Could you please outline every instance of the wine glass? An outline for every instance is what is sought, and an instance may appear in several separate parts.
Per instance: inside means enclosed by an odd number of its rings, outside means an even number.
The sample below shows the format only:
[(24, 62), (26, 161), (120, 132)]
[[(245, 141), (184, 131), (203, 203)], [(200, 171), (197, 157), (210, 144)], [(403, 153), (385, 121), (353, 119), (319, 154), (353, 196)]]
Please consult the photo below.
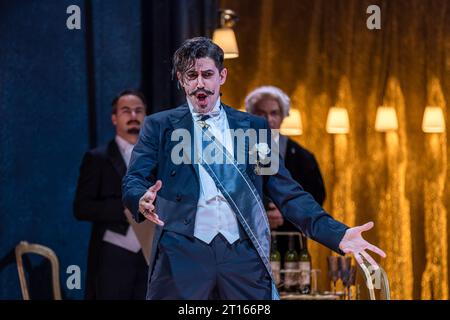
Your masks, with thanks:
[(338, 259), (339, 263), (338, 264), (340, 277), (342, 281), (346, 291), (346, 293), (344, 297), (348, 295), (349, 286), (350, 286), (351, 266), (352, 261), (351, 257), (339, 257)]
[(328, 267), (328, 276), (330, 279), (332, 283), (332, 290), (333, 294), (336, 294), (336, 283), (339, 278), (339, 274), (338, 257), (336, 256), (329, 256), (327, 257)]
[(356, 266), (351, 266), (349, 279), (348, 282), (348, 300), (351, 300), (352, 296), (351, 295), (351, 287), (356, 285), (356, 274), (357, 270)]
[(319, 281), (321, 270), (319, 269), (312, 269), (311, 272), (311, 293), (312, 295), (316, 295), (320, 294), (319, 285)]

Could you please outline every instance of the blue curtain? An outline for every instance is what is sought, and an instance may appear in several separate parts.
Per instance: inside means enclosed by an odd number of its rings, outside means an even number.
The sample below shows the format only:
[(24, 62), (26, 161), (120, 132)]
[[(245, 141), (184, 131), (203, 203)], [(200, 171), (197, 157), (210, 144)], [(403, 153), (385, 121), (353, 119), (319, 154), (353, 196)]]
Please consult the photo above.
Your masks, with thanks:
[[(177, 45), (187, 38), (200, 35), (209, 35), (215, 25), (217, 6), (216, 1), (196, 0), (175, 1), (103, 0), (43, 0), (39, 1), (23, 0), (12, 1), (0, 0), (0, 180), (0, 299), (22, 299), (13, 249), (20, 240), (46, 245), (55, 251), (60, 261), (61, 288), (66, 299), (79, 299), (83, 297), (87, 249), (90, 233), (90, 223), (76, 221), (71, 210), (81, 158), (86, 150), (105, 143), (114, 136), (114, 128), (111, 123), (111, 100), (121, 90), (128, 87), (142, 89), (150, 102), (150, 112), (155, 112), (180, 102), (181, 98), (170, 79), (170, 58)], [(67, 269), (71, 264), (81, 267), (82, 289), (69, 290), (66, 285)], [(66, 26), (67, 15), (66, 10), (69, 5), (78, 5), (81, 10), (81, 30), (68, 30)], [(33, 298), (47, 298), (49, 293), (38, 285)]]

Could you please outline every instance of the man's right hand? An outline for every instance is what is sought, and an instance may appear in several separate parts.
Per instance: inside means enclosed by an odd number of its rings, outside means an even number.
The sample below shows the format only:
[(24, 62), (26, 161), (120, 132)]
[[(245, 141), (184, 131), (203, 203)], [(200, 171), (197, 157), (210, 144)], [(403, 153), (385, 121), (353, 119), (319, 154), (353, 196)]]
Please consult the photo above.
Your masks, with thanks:
[(140, 198), (139, 203), (139, 211), (143, 214), (145, 218), (163, 227), (164, 222), (160, 220), (158, 216), (155, 211), (155, 206), (153, 205), (155, 198), (156, 200), (157, 192), (162, 188), (162, 181), (158, 180), (155, 184), (148, 189), (144, 195)]
[(281, 213), (273, 202), (269, 202), (268, 207), (266, 211), (268, 216), (269, 224), (271, 229), (275, 229), (280, 226), (283, 225), (284, 221), (283, 217)]

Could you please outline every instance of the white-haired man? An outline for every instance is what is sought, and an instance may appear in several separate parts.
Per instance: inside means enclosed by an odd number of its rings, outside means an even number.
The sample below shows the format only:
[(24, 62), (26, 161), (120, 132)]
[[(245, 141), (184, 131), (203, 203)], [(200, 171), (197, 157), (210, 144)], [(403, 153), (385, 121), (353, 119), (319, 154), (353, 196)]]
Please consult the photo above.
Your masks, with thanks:
[[(313, 154), (306, 149), (287, 137), (280, 134), (279, 139), (280, 152), (285, 160), (285, 166), (290, 172), (292, 176), (307, 192), (311, 194), (318, 203), (322, 206), (325, 199), (326, 193), (321, 173), (317, 162)], [(248, 94), (245, 100), (246, 112), (266, 118), (271, 129), (280, 129), (282, 123), (285, 117), (289, 116), (290, 104), (290, 98), (279, 88), (272, 86), (263, 86), (257, 88)], [(267, 201), (267, 212), (271, 229), (279, 231), (298, 231), (289, 221), (283, 219), (283, 216), (273, 202)], [(278, 248), (283, 255), (287, 249), (287, 242), (285, 237), (278, 239)]]

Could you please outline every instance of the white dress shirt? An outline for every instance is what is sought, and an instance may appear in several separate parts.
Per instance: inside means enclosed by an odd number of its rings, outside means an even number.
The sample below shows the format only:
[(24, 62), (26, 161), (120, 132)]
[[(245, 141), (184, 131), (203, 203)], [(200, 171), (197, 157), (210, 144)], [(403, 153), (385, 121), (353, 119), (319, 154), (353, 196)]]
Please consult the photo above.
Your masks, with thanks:
[[(239, 235), (238, 222), (234, 212), (221, 192), (216, 185), (211, 177), (202, 165), (198, 165), (199, 170), (200, 188), (200, 193), (197, 208), (194, 231), (194, 236), (199, 239), (209, 244), (218, 233), (222, 234), (230, 244), (239, 239)], [(206, 122), (209, 126), (209, 130), (215, 137), (228, 151), (232, 155), (234, 154), (233, 149), (233, 142), (232, 142), (226, 113), (220, 104), (220, 97), (216, 103), (213, 112), (218, 113), (217, 116), (207, 119)], [(199, 117), (189, 100), (188, 103), (194, 122), (194, 137), (197, 151), (200, 155), (202, 151), (202, 129), (198, 124)]]
[[(131, 225), (128, 228), (126, 235), (120, 234), (107, 229), (103, 237), (104, 241), (115, 245), (130, 251), (136, 253), (141, 249), (141, 246)], [(121, 137), (116, 134), (115, 140), (118, 146), (120, 152), (123, 158), (127, 168), (128, 168), (132, 152), (134, 145), (130, 143)]]

